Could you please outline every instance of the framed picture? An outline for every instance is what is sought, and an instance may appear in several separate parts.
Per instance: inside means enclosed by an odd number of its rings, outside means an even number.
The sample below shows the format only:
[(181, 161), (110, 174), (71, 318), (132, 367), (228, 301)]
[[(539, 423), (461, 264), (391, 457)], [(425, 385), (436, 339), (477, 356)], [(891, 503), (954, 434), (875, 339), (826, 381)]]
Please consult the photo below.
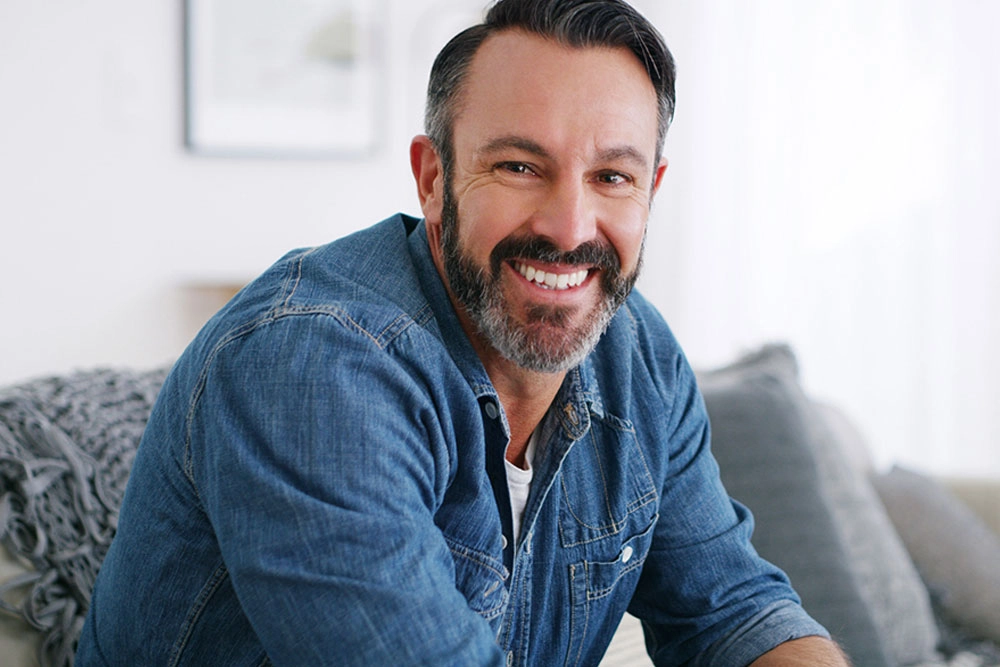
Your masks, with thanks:
[(382, 64), (376, 49), (377, 16), (384, 16), (380, 0), (185, 0), (186, 145), (196, 153), (229, 156), (292, 157), (359, 156), (373, 151), (382, 125)]

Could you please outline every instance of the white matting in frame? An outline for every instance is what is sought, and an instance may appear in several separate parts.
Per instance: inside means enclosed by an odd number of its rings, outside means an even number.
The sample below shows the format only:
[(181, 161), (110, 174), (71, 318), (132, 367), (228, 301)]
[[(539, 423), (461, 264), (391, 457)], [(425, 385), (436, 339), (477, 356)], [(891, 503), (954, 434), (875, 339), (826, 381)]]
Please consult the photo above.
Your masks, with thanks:
[(371, 152), (381, 125), (380, 93), (381, 63), (376, 51), (377, 16), (384, 16), (380, 0), (186, 0), (186, 143), (191, 150), (205, 154), (277, 156), (356, 156)]

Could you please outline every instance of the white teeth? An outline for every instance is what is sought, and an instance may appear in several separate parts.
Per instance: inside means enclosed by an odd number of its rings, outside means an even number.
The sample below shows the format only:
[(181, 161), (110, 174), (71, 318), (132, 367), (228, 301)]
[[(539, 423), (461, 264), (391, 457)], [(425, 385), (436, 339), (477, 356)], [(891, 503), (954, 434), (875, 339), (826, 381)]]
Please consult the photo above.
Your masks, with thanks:
[(589, 271), (585, 269), (579, 271), (563, 274), (542, 271), (515, 261), (514, 265), (518, 272), (528, 280), (546, 288), (558, 290), (563, 290), (580, 285), (586, 280)]

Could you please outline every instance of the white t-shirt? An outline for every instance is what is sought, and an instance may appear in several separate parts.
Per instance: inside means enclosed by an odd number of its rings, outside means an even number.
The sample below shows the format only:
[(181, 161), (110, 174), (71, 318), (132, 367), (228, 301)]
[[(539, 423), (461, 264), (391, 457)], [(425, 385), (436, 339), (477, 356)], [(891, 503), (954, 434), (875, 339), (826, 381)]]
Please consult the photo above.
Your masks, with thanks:
[(536, 429), (529, 439), (525, 453), (525, 470), (505, 459), (505, 467), (512, 513), (513, 532), (514, 544), (518, 543), (523, 516), (528, 497), (533, 476), (532, 461), (537, 444), (538, 430)]

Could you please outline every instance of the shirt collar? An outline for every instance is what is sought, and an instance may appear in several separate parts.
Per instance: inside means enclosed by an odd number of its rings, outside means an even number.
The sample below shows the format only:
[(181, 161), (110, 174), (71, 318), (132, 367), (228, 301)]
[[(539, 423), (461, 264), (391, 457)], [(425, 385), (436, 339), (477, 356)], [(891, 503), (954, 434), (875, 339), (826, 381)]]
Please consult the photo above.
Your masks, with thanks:
[[(491, 399), (499, 405), (499, 397), (485, 369), (463, 329), (430, 253), (425, 221), (404, 218), (409, 234), (409, 248), (422, 288), (434, 315), (442, 341), (478, 400)], [(603, 416), (603, 409), (592, 361), (588, 355), (581, 365), (569, 371), (550, 409), (570, 440), (580, 439), (589, 429), (591, 411), (599, 417)], [(505, 430), (509, 433), (505, 414), (503, 418)]]

